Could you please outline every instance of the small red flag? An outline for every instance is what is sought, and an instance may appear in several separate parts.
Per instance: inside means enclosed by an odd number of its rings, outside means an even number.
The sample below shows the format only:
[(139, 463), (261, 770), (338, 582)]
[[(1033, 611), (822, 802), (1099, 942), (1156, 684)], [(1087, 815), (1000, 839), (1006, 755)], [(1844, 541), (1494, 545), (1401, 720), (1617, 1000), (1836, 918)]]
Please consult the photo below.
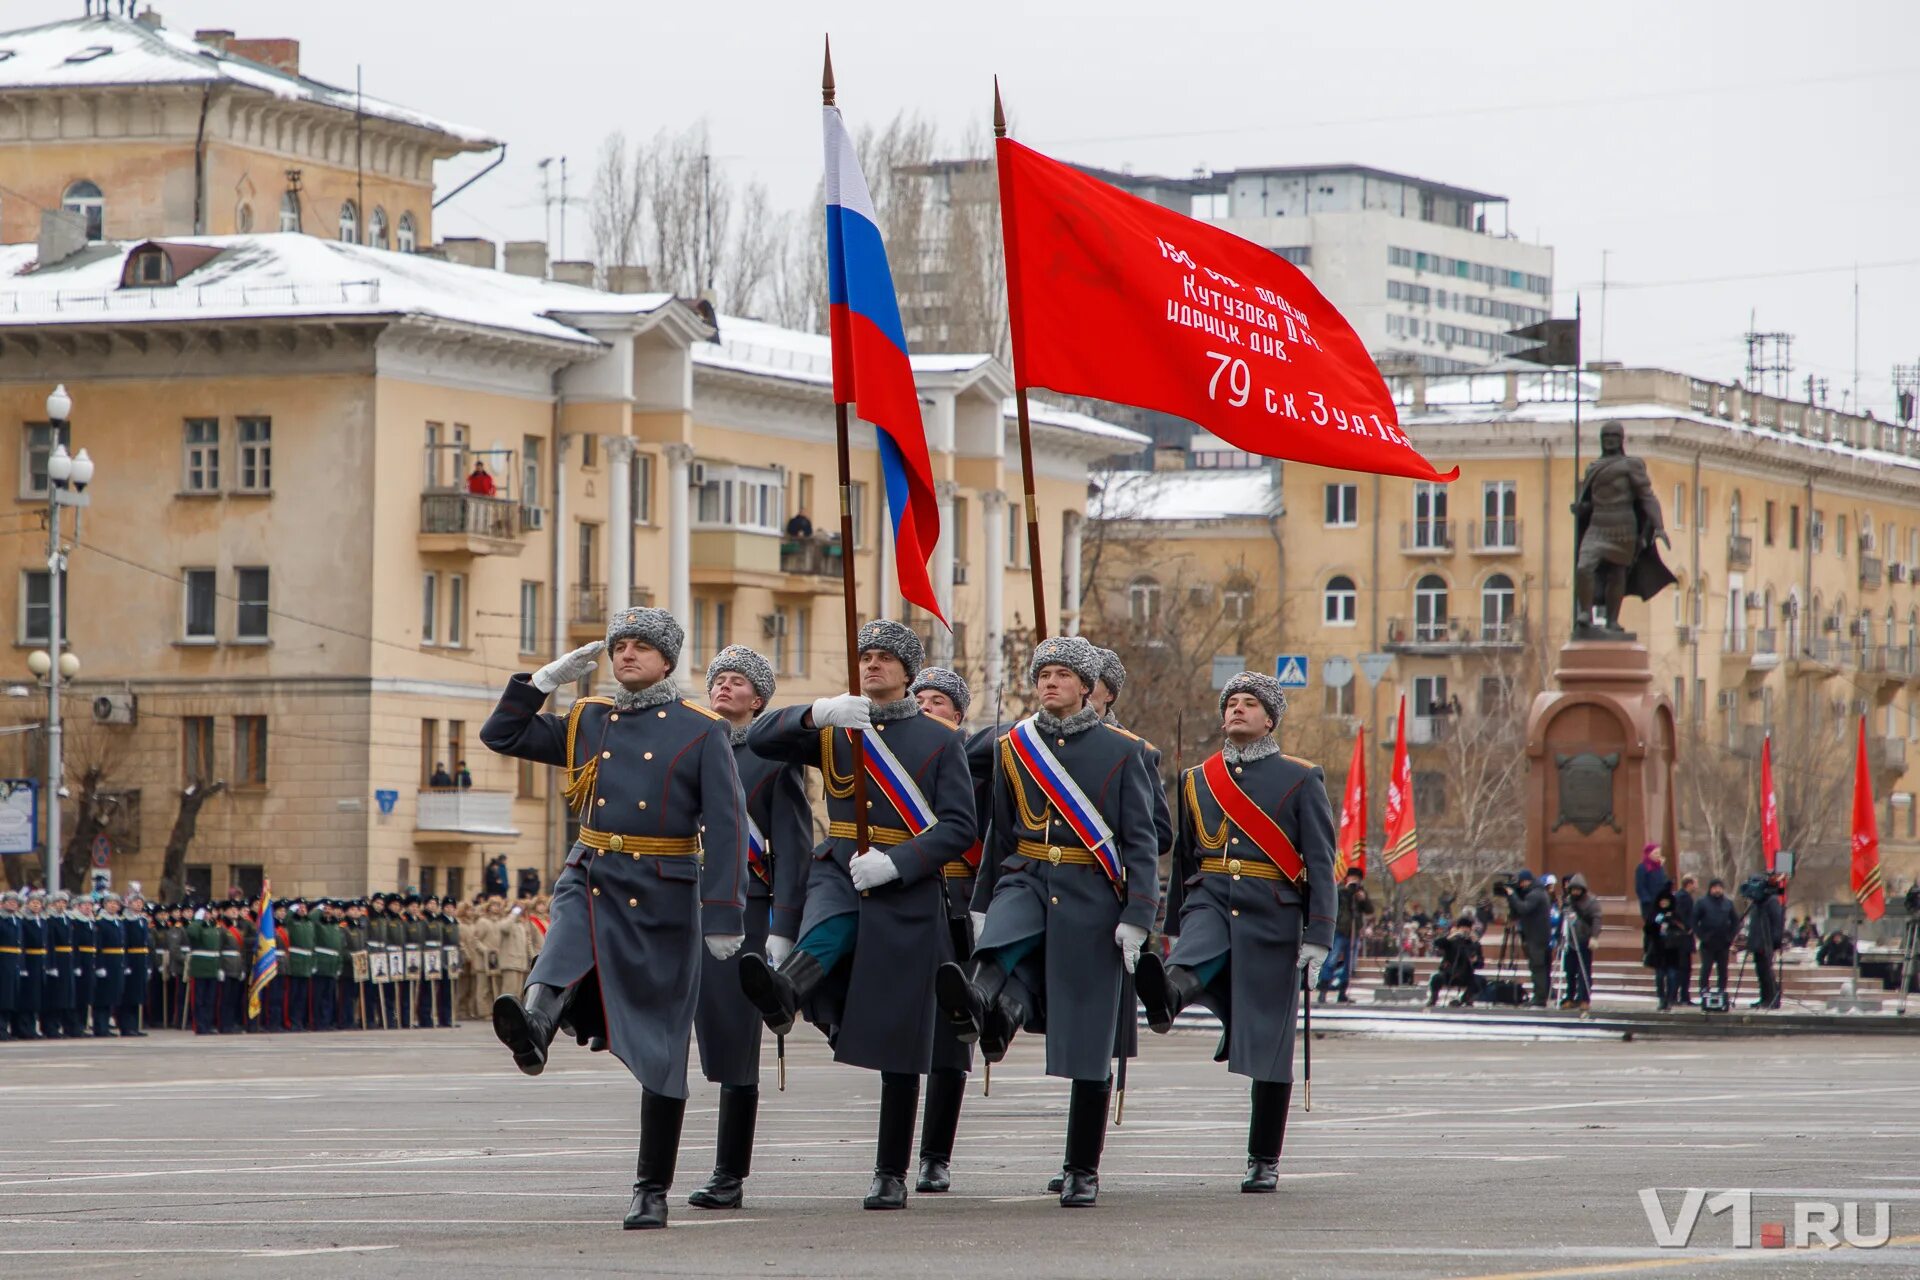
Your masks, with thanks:
[(1885, 913), (1885, 892), (1879, 856), (1879, 838), (1870, 777), (1865, 716), (1859, 719), (1851, 839), (1851, 888), (1867, 920), (1879, 920)]
[(1765, 866), (1769, 872), (1775, 870), (1781, 843), (1778, 811), (1771, 756), (1771, 737), (1769, 733), (1764, 739), (1760, 773), (1760, 791), (1761, 837)]
[(1403, 883), (1418, 871), (1417, 829), (1414, 811), (1412, 780), (1406, 733), (1405, 693), (1399, 699), (1394, 761), (1386, 803), (1383, 848), (1383, 860), (1396, 883)]
[(1358, 869), (1362, 875), (1366, 875), (1367, 831), (1367, 792), (1363, 725), (1357, 733), (1345, 790), (1337, 842), (1335, 876), (1336, 883), (1343, 881), (1348, 869)]
[(1340, 469), (1447, 482), (1459, 472), (1438, 473), (1399, 428), (1394, 398), (1357, 333), (1296, 266), (1264, 247), (1116, 188), (1002, 137), (997, 152), (1014, 368), (1019, 387), (1036, 387), (1155, 410), (1195, 422), (1248, 452)]

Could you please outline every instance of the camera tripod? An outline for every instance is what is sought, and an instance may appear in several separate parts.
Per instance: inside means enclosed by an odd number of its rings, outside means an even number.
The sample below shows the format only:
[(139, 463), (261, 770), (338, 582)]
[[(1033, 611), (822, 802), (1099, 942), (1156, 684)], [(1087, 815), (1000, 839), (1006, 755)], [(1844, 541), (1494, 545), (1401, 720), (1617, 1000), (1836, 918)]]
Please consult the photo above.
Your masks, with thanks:
[[(1574, 940), (1573, 928), (1577, 914), (1570, 900), (1563, 899), (1561, 906), (1561, 916), (1558, 943), (1559, 968), (1564, 972), (1566, 960), (1570, 955), (1580, 975), (1585, 993), (1585, 1003), (1590, 1004), (1593, 996), (1592, 975), (1584, 955)], [(1563, 987), (1563, 1001), (1571, 998), (1571, 986)], [(1552, 970), (1552, 958), (1550, 954), (1550, 979)]]

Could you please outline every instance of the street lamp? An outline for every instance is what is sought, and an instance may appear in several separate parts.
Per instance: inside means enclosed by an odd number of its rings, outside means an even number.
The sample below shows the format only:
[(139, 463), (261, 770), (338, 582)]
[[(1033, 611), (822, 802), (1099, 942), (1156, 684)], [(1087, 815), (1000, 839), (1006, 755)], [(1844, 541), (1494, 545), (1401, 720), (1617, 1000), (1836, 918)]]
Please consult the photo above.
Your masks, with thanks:
[(64, 650), (62, 609), (62, 586), (67, 565), (67, 550), (62, 541), (62, 508), (74, 507), (76, 536), (81, 510), (90, 503), (86, 490), (94, 475), (94, 463), (84, 448), (72, 456), (67, 450), (72, 400), (62, 383), (45, 400), (51, 427), (52, 444), (47, 463), (49, 510), (48, 570), (49, 578), (48, 641), (51, 652), (38, 649), (28, 656), (29, 671), (45, 680), (48, 691), (48, 755), (47, 762), (46, 879), (49, 892), (60, 887), (60, 843), (62, 780), (62, 730), (60, 696), (61, 680), (77, 677), (80, 667), (78, 656)]

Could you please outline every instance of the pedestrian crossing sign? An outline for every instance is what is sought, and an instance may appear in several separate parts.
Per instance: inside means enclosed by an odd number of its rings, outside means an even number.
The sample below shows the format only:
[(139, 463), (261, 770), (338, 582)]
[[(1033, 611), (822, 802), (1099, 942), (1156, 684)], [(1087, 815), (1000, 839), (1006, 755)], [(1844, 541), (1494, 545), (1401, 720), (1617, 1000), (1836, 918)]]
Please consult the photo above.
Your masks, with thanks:
[(1278, 682), (1282, 688), (1296, 688), (1305, 689), (1308, 685), (1308, 660), (1305, 654), (1290, 654), (1279, 656), (1276, 660), (1276, 674)]

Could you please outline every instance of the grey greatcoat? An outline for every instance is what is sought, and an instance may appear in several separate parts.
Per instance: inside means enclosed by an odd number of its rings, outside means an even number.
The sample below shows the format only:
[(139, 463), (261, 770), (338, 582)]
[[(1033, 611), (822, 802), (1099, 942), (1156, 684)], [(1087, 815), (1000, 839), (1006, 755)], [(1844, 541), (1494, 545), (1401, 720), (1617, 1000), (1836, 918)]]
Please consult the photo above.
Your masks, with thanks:
[(1165, 931), (1178, 936), (1168, 962), (1192, 968), (1228, 955), (1228, 967), (1199, 1000), (1225, 1023), (1228, 1070), (1263, 1082), (1292, 1082), (1295, 1028), (1301, 981), (1297, 960), (1301, 941), (1331, 947), (1335, 931), (1334, 827), (1322, 771), (1310, 762), (1274, 752), (1257, 759), (1227, 758), (1241, 788), (1287, 835), (1305, 868), (1305, 884), (1201, 870), (1202, 858), (1265, 859), (1251, 838), (1227, 818), (1198, 768), (1186, 771), (1181, 780), (1173, 872)]
[[(963, 963), (970, 958), (974, 947), (970, 911), (977, 882), (977, 869), (991, 821), (991, 791), (996, 767), (998, 737), (1005, 726), (994, 725), (977, 731), (965, 739), (965, 753), (972, 784), (972, 792), (977, 828), (975, 841), (966, 859), (947, 863), (943, 869), (950, 945), (949, 958)], [(970, 1072), (973, 1064), (973, 1045), (961, 1042), (956, 1034), (943, 1019), (936, 1028), (933, 1056), (934, 1069)]]
[[(855, 890), (847, 867), (857, 842), (843, 833), (853, 825), (851, 731), (827, 732), (807, 726), (807, 705), (763, 714), (748, 731), (748, 747), (769, 759), (823, 769), (831, 836), (814, 849), (808, 873), (800, 937), (832, 917), (857, 913), (857, 940), (852, 961), (830, 974), (809, 1003), (808, 1018), (832, 1032), (836, 1061), (883, 1072), (924, 1074), (931, 1068), (935, 1023), (933, 971), (951, 954), (942, 868), (973, 845), (976, 826), (963, 737), (947, 723), (917, 711), (887, 719), (888, 704), (876, 708), (876, 729), (932, 807), (936, 821), (919, 835), (894, 844), (878, 834), (872, 843), (899, 868), (900, 878), (863, 895)], [(866, 789), (872, 827), (904, 831), (904, 820), (882, 790), (870, 780)], [(831, 742), (831, 758), (822, 751)]]
[(812, 846), (812, 816), (801, 767), (765, 759), (748, 749), (739, 734), (732, 748), (748, 814), (765, 839), (768, 851), (765, 867), (749, 873), (742, 952), (722, 962), (703, 950), (699, 1000), (694, 1026), (704, 1078), (715, 1084), (737, 1086), (758, 1084), (764, 1020), (742, 991), (738, 972), (740, 955), (750, 951), (764, 955), (770, 928), (789, 938), (796, 935), (804, 896), (804, 880)]
[(1047, 732), (1045, 742), (1114, 832), (1123, 881), (1117, 886), (1100, 867), (1020, 854), (1018, 844), (1086, 851), (1012, 753), (1006, 734), (1000, 736), (993, 799), (993, 824), (972, 906), (988, 915), (976, 949), (1000, 948), (1038, 937), (1043, 944), (1018, 963), (1013, 978), (1042, 1005), (1048, 1074), (1078, 1080), (1105, 1081), (1115, 1048), (1125, 969), (1114, 935), (1120, 922), (1151, 930), (1159, 904), (1157, 854), (1150, 780), (1143, 742), (1129, 733), (1091, 721), (1071, 732)]
[[(1150, 781), (1157, 855), (1166, 856), (1171, 852), (1174, 840), (1171, 815), (1161, 771), (1163, 759), (1162, 754), (1150, 741), (1140, 739), (1146, 759)], [(1126, 975), (1123, 983), (1122, 1006), (1116, 1029), (1115, 1057), (1133, 1058), (1139, 1055), (1139, 1029), (1137, 996), (1132, 975)], [(1104, 721), (1116, 729), (1126, 732), (1110, 712)]]
[(745, 807), (725, 721), (708, 710), (675, 698), (659, 685), (642, 692), (639, 705), (621, 711), (610, 698), (584, 699), (571, 745), (568, 718), (539, 711), (546, 698), (524, 673), (515, 675), (479, 736), (496, 753), (558, 766), (574, 765), (595, 767), (591, 790), (580, 798), (583, 828), (612, 837), (676, 840), (699, 836), (701, 854), (666, 855), (574, 845), (554, 886), (550, 927), (528, 981), (564, 988), (596, 975), (600, 1009), (581, 1009), (573, 1025), (584, 1030), (600, 1013), (611, 1050), (649, 1092), (685, 1099), (690, 1034), (698, 999), (703, 934), (742, 935), (747, 872)]

